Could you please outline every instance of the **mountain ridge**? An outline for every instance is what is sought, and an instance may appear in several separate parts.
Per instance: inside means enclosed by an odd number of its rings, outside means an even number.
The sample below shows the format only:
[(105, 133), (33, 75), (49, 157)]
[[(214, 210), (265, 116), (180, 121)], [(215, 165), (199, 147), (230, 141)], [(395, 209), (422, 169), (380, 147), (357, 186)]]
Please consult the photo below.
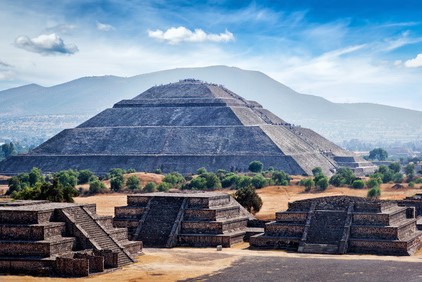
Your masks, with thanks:
[[(302, 94), (258, 71), (245, 70), (235, 67), (220, 66), (196, 68), (178, 68), (126, 77), (121, 77), (109, 75), (101, 76), (83, 77), (60, 84), (48, 87), (30, 85), (0, 91), (0, 104), (4, 105), (2, 114), (17, 115), (76, 114), (93, 116), (102, 110), (110, 107), (119, 100), (132, 98), (153, 86), (177, 81), (188, 78), (193, 78), (212, 83), (220, 84), (249, 100), (255, 100), (288, 122), (308, 127), (335, 141), (348, 140), (356, 137), (363, 140), (373, 140), (380, 137), (391, 136), (392, 141), (398, 140), (397, 136), (401, 136), (408, 140), (416, 140), (422, 133), (422, 128), (419, 124), (422, 119), (422, 112), (413, 110), (371, 103), (334, 103), (324, 98), (308, 94)], [(383, 130), (374, 135), (374, 129), (389, 127), (388, 134)], [(349, 135), (344, 132), (345, 128), (352, 129)], [(372, 131), (371, 136), (360, 131)], [(401, 128), (404, 123), (408, 128)], [(339, 131), (341, 136), (337, 138)]]

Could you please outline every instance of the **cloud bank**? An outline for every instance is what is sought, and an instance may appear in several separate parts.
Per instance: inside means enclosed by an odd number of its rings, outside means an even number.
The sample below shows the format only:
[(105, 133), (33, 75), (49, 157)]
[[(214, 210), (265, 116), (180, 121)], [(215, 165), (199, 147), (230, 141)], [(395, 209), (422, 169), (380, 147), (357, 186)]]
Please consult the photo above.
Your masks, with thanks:
[(54, 33), (49, 34), (43, 34), (39, 36), (32, 39), (26, 36), (20, 36), (15, 39), (15, 45), (18, 47), (28, 51), (45, 55), (67, 54), (70, 55), (75, 53), (79, 51), (76, 45), (72, 44), (65, 44), (61, 37), (60, 37)]
[(403, 64), (407, 67), (413, 68), (422, 67), (422, 54), (419, 54), (413, 59), (408, 60)]
[(199, 43), (200, 42), (228, 42), (234, 40), (234, 35), (227, 30), (223, 33), (217, 34), (208, 33), (208, 34), (201, 29), (196, 29), (192, 31), (182, 26), (177, 27), (172, 27), (164, 31), (158, 29), (154, 31), (148, 30), (148, 36), (155, 39), (166, 42), (173, 45), (183, 42)]

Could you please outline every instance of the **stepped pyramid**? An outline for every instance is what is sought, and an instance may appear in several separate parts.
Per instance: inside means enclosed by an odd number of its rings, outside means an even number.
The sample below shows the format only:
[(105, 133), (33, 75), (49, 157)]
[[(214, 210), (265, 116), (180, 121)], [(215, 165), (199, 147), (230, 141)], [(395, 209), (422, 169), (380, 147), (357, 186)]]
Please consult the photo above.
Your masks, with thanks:
[(15, 156), (0, 164), (0, 174), (14, 174), (28, 171), (33, 167), (38, 167), (45, 172), (51, 172), (67, 169), (89, 169), (100, 174), (108, 172), (112, 168), (118, 167), (126, 169), (133, 168), (139, 171), (153, 171), (158, 168), (165, 172), (177, 171), (183, 173), (192, 173), (201, 166), (213, 172), (219, 169), (245, 171), (251, 161), (258, 160), (264, 163), (266, 167), (272, 166), (291, 174), (311, 174), (312, 168), (320, 166), (326, 174), (331, 174), (338, 166), (350, 166), (358, 173), (363, 174), (374, 171), (374, 166), (346, 151), (311, 130), (292, 125), (279, 118), (255, 102), (246, 100), (221, 86), (189, 79), (174, 83), (153, 87), (131, 100), (123, 100), (75, 128), (62, 131), (26, 155)]
[(416, 252), (421, 246), (422, 234), (417, 223), (415, 207), (401, 207), (394, 201), (385, 201), (373, 200), (365, 198), (345, 196), (332, 196), (296, 201), (289, 204), (287, 211), (276, 213), (276, 221), (265, 224), (265, 233), (250, 237), (250, 246), (257, 248), (267, 248), (295, 250), (305, 253), (317, 253), (342, 254), (350, 252), (389, 255), (410, 255)]

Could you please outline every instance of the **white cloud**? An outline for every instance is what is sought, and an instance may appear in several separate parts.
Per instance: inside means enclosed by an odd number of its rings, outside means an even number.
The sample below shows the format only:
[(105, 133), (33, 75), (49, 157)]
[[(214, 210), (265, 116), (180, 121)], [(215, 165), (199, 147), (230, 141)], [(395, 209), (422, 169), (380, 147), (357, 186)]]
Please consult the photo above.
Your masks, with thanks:
[(108, 31), (116, 29), (111, 25), (99, 22), (97, 22), (96, 25), (97, 29), (101, 31)]
[(0, 61), (0, 67), (10, 67), (12, 66), (7, 63), (1, 60)]
[(9, 70), (0, 70), (0, 80), (11, 80), (15, 77), (15, 73), (13, 71)]
[(407, 60), (404, 64), (406, 67), (413, 68), (422, 67), (422, 54), (418, 54), (414, 59)]
[(20, 48), (24, 49), (31, 52), (38, 53), (45, 55), (62, 54), (73, 54), (79, 51), (76, 45), (72, 44), (65, 44), (61, 37), (60, 37), (54, 33), (49, 34), (43, 34), (39, 36), (32, 39), (26, 36), (20, 36), (15, 39), (15, 45)]
[(78, 28), (76, 25), (68, 24), (58, 24), (60, 25), (56, 25), (48, 28), (45, 30), (50, 33), (68, 34), (69, 34), (73, 33), (71, 32)]
[(227, 30), (223, 33), (217, 34), (208, 34), (201, 29), (196, 29), (192, 31), (182, 26), (178, 27), (172, 27), (165, 31), (158, 29), (154, 31), (148, 30), (148, 36), (168, 43), (173, 45), (177, 44), (181, 42), (204, 42), (208, 41), (213, 42), (226, 42), (234, 40), (234, 35)]

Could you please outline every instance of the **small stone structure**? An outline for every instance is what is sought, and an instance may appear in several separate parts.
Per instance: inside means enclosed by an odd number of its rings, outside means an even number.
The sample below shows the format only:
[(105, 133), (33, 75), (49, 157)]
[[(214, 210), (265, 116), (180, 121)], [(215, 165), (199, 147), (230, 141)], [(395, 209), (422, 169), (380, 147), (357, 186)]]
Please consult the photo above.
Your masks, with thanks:
[(422, 193), (418, 193), (413, 196), (409, 197), (407, 197), (403, 200), (397, 202), (401, 206), (406, 206), (413, 207), (415, 208), (416, 216), (422, 216)]
[(253, 217), (229, 195), (221, 193), (210, 192), (180, 193), (154, 193), (139, 195), (127, 195), (128, 206), (115, 207), (114, 227), (127, 227), (131, 240), (141, 240), (146, 247), (159, 247), (192, 246), (196, 247), (217, 246), (229, 247), (235, 243), (242, 242), (246, 232), (248, 219)]
[(343, 196), (332, 196), (298, 201), (290, 203), (287, 211), (276, 213), (276, 221), (267, 223), (265, 227), (265, 233), (250, 237), (250, 243), (252, 247), (261, 248), (275, 248), (295, 250), (306, 253), (322, 253), (343, 254), (348, 252), (396, 255), (411, 255), (421, 246), (422, 232), (417, 229), (414, 207), (399, 207), (395, 201), (385, 201), (371, 200), (366, 198)]
[(143, 243), (127, 241), (127, 229), (121, 228), (112, 228), (112, 216), (96, 216), (96, 204), (53, 203), (46, 201), (17, 201), (0, 203), (0, 273), (10, 273), (55, 276), (65, 276), (80, 277), (118, 267), (135, 261), (133, 254), (140, 253)]

